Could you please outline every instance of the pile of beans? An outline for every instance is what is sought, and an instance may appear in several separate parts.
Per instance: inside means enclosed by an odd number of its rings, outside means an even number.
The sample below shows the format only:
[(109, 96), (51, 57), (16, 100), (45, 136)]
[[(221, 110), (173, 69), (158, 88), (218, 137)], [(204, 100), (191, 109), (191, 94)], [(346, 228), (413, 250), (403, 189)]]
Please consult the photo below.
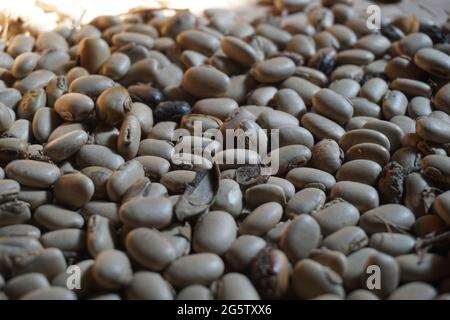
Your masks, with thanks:
[[(437, 299), (450, 299), (450, 21), (440, 27), (411, 15), (382, 20), (381, 30), (368, 30), (365, 19), (352, 8), (353, 1), (274, 0), (265, 2), (269, 7), (266, 15), (249, 22), (229, 10), (207, 10), (201, 18), (183, 10), (167, 17), (164, 10), (136, 10), (122, 16), (101, 16), (79, 28), (59, 27), (54, 31), (36, 35), (18, 34), (0, 45), (0, 299)], [(259, 174), (262, 165), (216, 164), (223, 154), (255, 156), (244, 149), (221, 150), (221, 142), (196, 136), (173, 137), (176, 129), (192, 130), (194, 121), (202, 121), (202, 129), (279, 130), (278, 171), (270, 175)], [(196, 141), (210, 152), (203, 157), (177, 153), (175, 147)], [(81, 287), (71, 290), (67, 287), (72, 264), (80, 270)], [(379, 268), (380, 286), (371, 287), (371, 265)]]

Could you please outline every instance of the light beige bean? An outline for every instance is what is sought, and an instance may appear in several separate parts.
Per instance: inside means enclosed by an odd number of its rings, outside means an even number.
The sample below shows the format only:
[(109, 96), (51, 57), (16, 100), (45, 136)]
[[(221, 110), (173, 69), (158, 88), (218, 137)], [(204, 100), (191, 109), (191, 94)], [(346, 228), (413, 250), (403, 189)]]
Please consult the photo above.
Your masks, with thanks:
[(370, 210), (364, 213), (361, 217), (360, 222), (360, 226), (369, 234), (374, 234), (372, 233), (391, 231), (387, 229), (386, 224), (390, 226), (391, 230), (409, 230), (413, 225), (415, 221), (413, 213), (406, 207), (402, 205), (396, 204), (387, 204)]
[(11, 74), (16, 78), (21, 78), (25, 77), (33, 71), (36, 67), (37, 66), (40, 55), (36, 53), (30, 52), (25, 52), (16, 57), (11, 67)]
[(293, 274), (293, 288), (297, 297), (303, 299), (311, 299), (327, 293), (334, 294), (342, 298), (345, 292), (342, 286), (342, 279), (339, 275), (329, 268), (325, 267), (314, 261), (309, 259), (304, 259), (296, 264)]
[[(381, 253), (377, 253), (369, 257), (369, 258), (366, 262), (365, 267), (366, 271), (371, 265), (379, 266), (381, 275), (380, 282), (380, 288), (370, 291), (376, 294), (382, 298), (386, 298), (388, 296), (396, 289), (399, 284), (400, 280), (400, 273), (401, 271), (399, 265), (396, 260), (392, 257), (386, 254)], [(363, 283), (366, 282), (367, 284), (368, 275), (366, 274), (363, 279)]]
[(323, 245), (328, 248), (332, 250), (339, 251), (347, 255), (359, 250), (367, 245), (369, 240), (364, 230), (358, 227), (354, 226), (347, 226), (327, 236), (323, 241)]
[(134, 274), (132, 280), (128, 285), (125, 290), (127, 299), (134, 300), (173, 300), (173, 291), (168, 284), (162, 277), (160, 274), (153, 272), (139, 271)]
[(448, 191), (447, 191), (437, 197), (434, 203), (434, 209), (435, 211), (438, 215), (446, 224), (450, 224), (450, 192)]
[(0, 103), (0, 132), (4, 133), (3, 132), (8, 130), (9, 129), (10, 129), (13, 124), (14, 120), (11, 115), (8, 107), (6, 106), (2, 103)]
[(307, 106), (312, 106), (312, 99), (313, 95), (317, 93), (320, 89), (320, 87), (311, 82), (296, 76), (292, 76), (281, 83), (280, 88), (289, 88), (297, 92), (303, 100)]
[(399, 126), (392, 122), (381, 120), (375, 119), (367, 122), (363, 127), (365, 129), (374, 130), (379, 132), (388, 138), (389, 141), (389, 145), (379, 144), (391, 151), (395, 151), (401, 147), (401, 142), (404, 136), (404, 132), (402, 130)]
[(120, 224), (120, 221), (118, 213), (119, 211), (119, 207), (116, 203), (112, 202), (102, 201), (90, 201), (80, 210), (80, 214), (87, 219), (91, 216), (97, 214), (107, 218), (116, 225)]
[(78, 152), (82, 146), (86, 144), (88, 140), (88, 136), (86, 132), (82, 130), (75, 130), (53, 140), (45, 146), (43, 152), (47, 156), (56, 162), (60, 162), (67, 159)]
[(359, 117), (364, 116), (362, 117), (380, 118), (381, 116), (381, 109), (379, 105), (364, 98), (358, 97), (354, 98), (350, 98), (350, 100), (353, 105), (353, 117)]
[(286, 58), (282, 57), (274, 58), (265, 61), (259, 62), (254, 65), (252, 69), (252, 74), (257, 81), (264, 83), (269, 83), (278, 82), (286, 79), (290, 77), (294, 73), (295, 69), (295, 65), (291, 59)]
[(449, 186), (450, 182), (450, 158), (443, 155), (429, 155), (421, 160), (420, 165), (422, 169), (422, 174), (426, 177), (434, 181), (443, 183)]
[(315, 210), (320, 207), (325, 203), (326, 197), (325, 193), (321, 190), (316, 188), (304, 188), (291, 197), (287, 204), (286, 211), (289, 216), (294, 217), (297, 215), (306, 214), (311, 214)]
[(416, 96), (430, 97), (432, 93), (432, 89), (427, 83), (420, 81), (410, 79), (402, 78), (397, 78), (390, 83), (389, 87), (393, 90), (398, 90), (404, 93), (405, 95), (413, 97)]
[(261, 53), (256, 51), (254, 48), (240, 39), (235, 37), (227, 36), (222, 39), (221, 44), (221, 48), (226, 55), (235, 61), (245, 66), (250, 66), (262, 59)]
[[(69, 228), (50, 231), (41, 236), (40, 240), (42, 244), (45, 248), (56, 248), (66, 253), (82, 253), (85, 248), (86, 235), (85, 231), (79, 229)], [(45, 267), (45, 263), (43, 263), (42, 267)]]
[(237, 232), (237, 227), (233, 218), (229, 213), (222, 211), (212, 211), (200, 217), (194, 229), (193, 240), (193, 248), (197, 253), (206, 252), (214, 253), (218, 255), (224, 254), (230, 247), (233, 241), (235, 240)]
[(313, 250), (311, 254), (310, 259), (311, 259), (332, 270), (342, 277), (347, 269), (348, 268), (348, 264), (346, 256), (342, 252), (330, 250), (324, 247)]
[(21, 297), (21, 300), (77, 300), (75, 293), (65, 288), (50, 286), (52, 287), (36, 289)]
[(176, 39), (177, 42), (182, 48), (199, 52), (207, 56), (211, 56), (218, 49), (220, 45), (220, 41), (215, 37), (207, 33), (201, 31), (195, 30), (188, 30), (179, 34)]
[(313, 113), (307, 113), (301, 117), (301, 125), (309, 131), (313, 135), (316, 140), (331, 139), (337, 141), (345, 134), (345, 130), (341, 126), (335, 122), (327, 118), (317, 114)]
[(200, 285), (190, 285), (180, 290), (177, 296), (177, 300), (211, 300), (214, 298), (210, 289), (204, 286)]
[[(196, 66), (207, 64), (208, 60), (208, 57), (196, 51), (190, 50), (184, 50), (181, 55), (180, 58), (183, 64), (186, 69)], [(210, 60), (212, 65), (219, 69), (217, 65), (216, 64), (218, 60), (214, 58), (218, 56), (214, 56)], [(225, 70), (220, 69), (223, 71)]]
[(162, 176), (169, 171), (170, 167), (170, 162), (162, 158), (154, 156), (141, 156), (134, 159), (139, 162), (143, 165), (144, 171), (146, 176), (153, 180), (153, 179), (159, 181)]
[(343, 150), (339, 147), (338, 143), (333, 140), (329, 139), (324, 139), (319, 142), (314, 146), (312, 150), (312, 154), (311, 165), (318, 169), (320, 169), (330, 173), (334, 173), (338, 170), (342, 163), (344, 156)]
[(52, 50), (56, 50), (67, 51), (69, 48), (68, 44), (65, 38), (59, 33), (55, 31), (50, 31), (46, 32), (43, 32), (37, 37), (35, 45), (37, 50), (39, 51)]
[(437, 297), (437, 292), (435, 288), (428, 284), (423, 282), (411, 282), (402, 286), (398, 288), (389, 296), (389, 300), (433, 300)]
[(67, 121), (81, 121), (86, 120), (94, 109), (94, 103), (91, 98), (83, 94), (77, 93), (68, 93), (58, 98), (55, 102), (55, 109), (61, 117), (63, 119)]
[(189, 93), (199, 98), (206, 98), (219, 97), (224, 95), (228, 89), (230, 81), (227, 75), (221, 72), (214, 68), (205, 66), (200, 66), (191, 68), (187, 71), (183, 77), (182, 87)]
[(448, 261), (443, 257), (437, 254), (431, 253), (427, 253), (420, 257), (416, 254), (409, 254), (396, 257), (397, 262), (399, 265), (401, 273), (400, 277), (402, 282), (410, 282), (417, 281), (432, 282), (441, 280), (447, 276), (448, 276)]
[(0, 103), (1, 103), (10, 108), (14, 109), (19, 102), (22, 98), (22, 94), (17, 90), (13, 88), (1, 88), (0, 91)]
[(106, 147), (98, 145), (84, 145), (80, 150), (77, 155), (76, 160), (77, 164), (82, 168), (93, 166), (98, 166), (107, 168), (112, 170), (116, 170), (119, 167), (124, 163), (124, 159), (119, 155), (115, 153), (110, 149)]
[(138, 120), (136, 116), (129, 114), (124, 119), (122, 123), (117, 143), (117, 150), (127, 161), (133, 158), (137, 155), (139, 147), (139, 143), (141, 136), (141, 128)]
[(138, 154), (141, 156), (153, 156), (162, 158), (168, 160), (170, 160), (175, 153), (175, 149), (172, 143), (168, 141), (156, 139), (143, 139), (140, 143)]
[(109, 219), (99, 215), (94, 215), (89, 218), (87, 226), (87, 233), (86, 237), (87, 249), (91, 256), (95, 258), (99, 254), (104, 251), (114, 249), (116, 240), (115, 239), (115, 231), (112, 223)]
[(259, 300), (260, 296), (250, 280), (244, 274), (238, 273), (228, 273), (220, 279), (213, 283), (213, 288), (216, 293), (216, 298), (222, 300), (239, 300), (243, 299), (248, 300)]
[(51, 204), (46, 204), (41, 206), (36, 209), (33, 216), (35, 221), (41, 226), (49, 230), (54, 230), (70, 228), (77, 228), (81, 229), (84, 225), (84, 221), (81, 215), (74, 211), (68, 210), (58, 206)]
[(296, 217), (283, 233), (279, 245), (286, 254), (291, 262), (295, 263), (299, 260), (309, 257), (311, 251), (319, 246), (321, 239), (321, 232), (318, 223), (311, 217), (307, 215), (301, 215)]
[(313, 110), (330, 119), (340, 124), (344, 124), (352, 117), (353, 113), (353, 109), (350, 103), (342, 96), (329, 89), (320, 89), (312, 98), (312, 102)]
[(307, 129), (300, 127), (284, 127), (279, 130), (279, 148), (288, 145), (297, 144), (304, 145), (311, 150), (314, 144), (314, 139), (311, 133)]
[(375, 186), (381, 173), (382, 169), (379, 164), (375, 162), (370, 160), (361, 159), (357, 160), (350, 161), (342, 165), (339, 169), (336, 174), (336, 181), (352, 181), (367, 184), (373, 186)]
[(102, 93), (108, 89), (114, 86), (114, 81), (107, 77), (100, 75), (88, 75), (84, 76), (80, 76), (72, 81), (69, 87), (69, 93), (80, 93), (86, 95), (92, 99), (96, 99)]
[(1, 219), (0, 226), (4, 226), (18, 224), (27, 222), (31, 217), (31, 213), (28, 204), (22, 201), (15, 200), (0, 204), (0, 215)]
[(129, 57), (125, 54), (120, 52), (115, 52), (107, 59), (101, 67), (100, 72), (101, 74), (110, 78), (116, 81), (125, 76), (129, 69), (131, 65), (131, 61)]
[(233, 180), (229, 179), (222, 179), (219, 184), (219, 188), (216, 195), (214, 203), (211, 207), (214, 210), (222, 210), (227, 212), (236, 217), (240, 215), (242, 210), (243, 204), (243, 197), (242, 192), (238, 183)]
[(349, 50), (344, 50), (339, 52), (336, 56), (336, 63), (339, 65), (353, 64), (354, 65), (365, 65), (371, 62), (375, 59), (375, 55), (370, 51), (362, 49), (347, 49)]
[(50, 80), (56, 76), (53, 72), (46, 70), (35, 70), (28, 75), (24, 78), (19, 80), (14, 83), (13, 87), (18, 90), (23, 94), (33, 89), (43, 88), (46, 87)]
[(0, 180), (0, 203), (2, 203), (10, 201), (17, 199), (21, 188), (18, 182), (13, 180), (7, 179), (4, 179)]
[(448, 106), (450, 101), (450, 84), (447, 84), (440, 88), (438, 92), (435, 94), (434, 99), (433, 101), (436, 106), (437, 109), (448, 113), (450, 109)]
[(363, 289), (358, 289), (351, 292), (351, 293), (347, 295), (346, 299), (349, 300), (379, 300), (378, 296), (367, 290)]
[(379, 233), (374, 233), (370, 238), (370, 246), (380, 251), (395, 257), (404, 254), (409, 253), (413, 249), (416, 242), (413, 237), (404, 234), (398, 233), (392, 233), (383, 232)]
[(9, 163), (5, 168), (6, 176), (17, 181), (22, 185), (32, 187), (42, 188), (46, 188), (54, 184), (60, 176), (60, 172), (58, 167), (49, 163), (42, 162), (31, 160), (16, 160)]
[(242, 222), (239, 226), (239, 230), (240, 234), (250, 234), (260, 236), (264, 235), (266, 233), (275, 226), (280, 220), (283, 214), (283, 210), (280, 204), (275, 202), (268, 202), (258, 207), (251, 212)]
[(377, 253), (376, 249), (370, 248), (364, 248), (351, 254), (347, 258), (348, 264), (348, 268), (347, 268), (343, 278), (346, 289), (351, 290), (355, 289), (362, 288), (362, 283), (361, 279), (366, 272), (367, 271), (364, 267), (366, 263), (370, 256)]
[(94, 185), (92, 181), (86, 176), (80, 173), (69, 173), (62, 176), (55, 182), (54, 191), (54, 196), (56, 201), (64, 206), (71, 208), (78, 209), (84, 206), (92, 197), (94, 193)]
[(39, 273), (30, 273), (12, 278), (5, 286), (5, 292), (10, 299), (19, 299), (23, 296), (35, 290), (49, 288), (50, 284), (45, 276)]
[(105, 90), (101, 93), (96, 102), (96, 109), (98, 117), (104, 122), (108, 124), (116, 124), (122, 121), (125, 117), (125, 113), (131, 110), (132, 102), (127, 90), (121, 87), (112, 87)]
[(355, 47), (356, 48), (363, 49), (367, 50), (371, 52), (376, 56), (374, 57), (380, 57), (388, 50), (391, 45), (391, 42), (385, 37), (381, 35), (369, 35), (362, 37), (356, 42)]
[(388, 89), (388, 85), (383, 79), (379, 78), (373, 78), (369, 80), (362, 86), (360, 93), (360, 96), (369, 100), (375, 103), (379, 103), (385, 95)]
[(407, 109), (408, 101), (406, 97), (402, 92), (395, 90), (388, 92), (383, 99), (382, 104), (382, 109), (384, 117), (389, 120), (397, 115), (404, 115)]
[(418, 135), (425, 140), (437, 143), (445, 144), (450, 142), (450, 128), (445, 121), (437, 118), (424, 116), (426, 117), (421, 117), (417, 119), (416, 126), (416, 130)]
[(144, 178), (145, 174), (142, 164), (139, 161), (131, 160), (120, 166), (111, 176), (108, 181), (106, 188), (109, 198), (114, 201), (119, 201), (128, 189), (139, 179)]
[(345, 227), (356, 226), (359, 220), (359, 212), (356, 207), (347, 202), (339, 200), (337, 200), (326, 204), (326, 205), (321, 208), (313, 212), (312, 215), (320, 225), (322, 233), (326, 235), (336, 232)]
[(207, 285), (220, 277), (224, 271), (224, 263), (220, 257), (211, 253), (201, 253), (197, 254), (192, 254), (181, 258), (175, 261), (170, 265), (165, 273), (165, 276), (172, 285), (177, 288), (182, 288), (192, 284), (198, 284)]
[(41, 143), (46, 142), (52, 132), (57, 127), (61, 124), (61, 119), (55, 110), (47, 107), (44, 107), (37, 110), (33, 118), (32, 124), (32, 128), (33, 134), (37, 141)]
[(306, 60), (308, 59), (315, 53), (316, 49), (315, 43), (312, 38), (311, 38), (306, 35), (301, 34), (297, 34), (292, 37), (289, 41), (286, 46), (286, 49), (290, 52), (294, 52), (299, 54), (303, 56)]
[(360, 66), (356, 66), (351, 64), (347, 65), (342, 65), (338, 67), (331, 73), (330, 78), (332, 81), (342, 79), (351, 79), (360, 82), (362, 79), (364, 75), (364, 71), (363, 70)]
[(351, 147), (361, 143), (373, 143), (378, 144), (386, 148), (386, 149), (390, 149), (390, 143), (387, 137), (382, 133), (375, 130), (369, 129), (355, 129), (357, 130), (352, 130), (345, 133), (339, 140), (339, 144), (344, 151), (347, 151)]
[(284, 206), (286, 203), (286, 198), (283, 189), (279, 186), (272, 184), (260, 184), (250, 188), (246, 190), (245, 194), (245, 198), (246, 204), (249, 208), (253, 209), (259, 206), (268, 202), (276, 202)]
[(266, 158), (262, 160), (264, 164), (265, 163), (269, 163), (273, 169), (271, 173), (283, 176), (289, 171), (295, 168), (304, 166), (308, 163), (311, 158), (311, 151), (306, 147), (302, 145), (288, 145), (272, 151)]
[(340, 79), (334, 81), (329, 85), (329, 89), (330, 89), (343, 96), (347, 98), (353, 98), (357, 96), (358, 95), (361, 88), (360, 84), (356, 81), (352, 79)]
[(129, 259), (123, 252), (116, 250), (105, 250), (96, 257), (93, 269), (93, 275), (96, 282), (105, 289), (116, 290), (129, 284), (132, 279), (132, 271)]
[(330, 189), (334, 186), (336, 182), (334, 177), (330, 174), (324, 171), (312, 168), (304, 167), (306, 168), (296, 168), (289, 171), (286, 176), (287, 180), (294, 184), (297, 189), (301, 189), (305, 188), (312, 187), (318, 188), (324, 191)]
[(142, 103), (138, 102), (133, 102), (135, 103), (132, 103), (130, 112), (138, 119), (140, 126), (142, 134), (143, 135), (147, 135), (151, 130), (153, 126), (154, 121), (153, 118), (153, 113), (151, 109), (146, 105)]
[(44, 89), (40, 88), (35, 88), (25, 93), (22, 98), (18, 106), (17, 113), (18, 117), (22, 119), (26, 119), (32, 121), (35, 114), (39, 109), (45, 107), (47, 97)]
[(394, 48), (399, 55), (404, 55), (413, 58), (418, 51), (423, 48), (430, 48), (434, 45), (431, 39), (428, 35), (419, 32), (415, 32), (407, 35), (406, 37), (402, 38), (399, 42), (394, 45)]
[(346, 151), (345, 156), (346, 160), (350, 161), (355, 160), (363, 159), (364, 160), (371, 160), (377, 162), (379, 165), (384, 166), (388, 163), (389, 159), (389, 151), (381, 145), (373, 143), (361, 143), (351, 147)]
[(162, 197), (157, 197), (155, 198), (140, 198), (129, 201), (121, 206), (119, 212), (120, 220), (127, 226), (131, 228), (143, 227), (156, 228), (163, 228), (169, 225), (172, 220), (173, 210), (173, 204), (168, 198)]
[(330, 193), (330, 197), (334, 199), (337, 198), (341, 198), (347, 201), (352, 204), (362, 213), (366, 212), (368, 210), (378, 207), (379, 201), (378, 193), (376, 189), (368, 185), (360, 183), (348, 181), (340, 181), (335, 184), (332, 188)]
[(15, 36), (14, 36), (9, 44), (7, 52), (13, 57), (16, 57), (25, 52), (31, 52), (35, 43), (35, 40), (33, 36), (24, 34), (19, 34)]
[(258, 254), (266, 245), (266, 241), (259, 237), (252, 235), (243, 235), (235, 239), (228, 250), (225, 254), (224, 257), (227, 263), (231, 265), (234, 270), (241, 271), (245, 270), (249, 266), (252, 261)]
[(176, 253), (174, 248), (167, 238), (166, 238), (156, 230), (145, 228), (137, 228), (128, 233), (125, 244), (130, 256), (141, 265), (153, 271), (163, 271), (170, 263), (176, 259)]
[(214, 116), (224, 121), (232, 111), (238, 108), (237, 104), (234, 100), (227, 98), (210, 98), (208, 99), (204, 99), (197, 101), (193, 107), (193, 112), (195, 113), (206, 114)]

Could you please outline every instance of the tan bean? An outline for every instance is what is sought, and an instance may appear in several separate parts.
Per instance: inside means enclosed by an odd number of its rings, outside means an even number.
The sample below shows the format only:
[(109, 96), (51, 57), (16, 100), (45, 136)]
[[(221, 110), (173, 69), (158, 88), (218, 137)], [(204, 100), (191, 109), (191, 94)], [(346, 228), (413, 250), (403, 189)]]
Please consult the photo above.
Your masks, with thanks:
[[(170, 263), (176, 259), (176, 253), (170, 242), (160, 233), (156, 230), (144, 228), (138, 228), (133, 230), (127, 235), (125, 245), (132, 258), (138, 262), (141, 265), (151, 270), (158, 271), (164, 270)], [(149, 247), (148, 244), (152, 244)]]
[(223, 274), (224, 268), (224, 263), (220, 257), (211, 253), (201, 253), (197, 254), (192, 254), (181, 258), (173, 262), (168, 268), (165, 273), (165, 277), (174, 287), (179, 288), (185, 287), (192, 284), (197, 284), (208, 285), (213, 281), (219, 278)]
[(235, 37), (227, 36), (222, 39), (221, 44), (221, 48), (226, 55), (235, 61), (245, 66), (250, 66), (259, 61), (262, 60), (261, 54), (249, 45), (240, 39)]
[(183, 77), (182, 87), (189, 93), (199, 98), (219, 97), (224, 95), (228, 89), (229, 85), (229, 80), (228, 76), (214, 68), (205, 66), (200, 66), (191, 68), (187, 71)]
[(280, 240), (280, 246), (286, 254), (291, 262), (295, 263), (299, 260), (309, 257), (311, 251), (319, 246), (321, 239), (321, 233), (320, 228), (316, 221), (311, 217), (307, 215), (300, 215), (294, 219), (284, 232)]
[(168, 226), (172, 220), (173, 210), (173, 206), (171, 201), (164, 197), (158, 197), (154, 198), (140, 198), (127, 202), (120, 207), (119, 215), (122, 222), (127, 226), (131, 228), (136, 228), (141, 226), (153, 228), (162, 228)]
[(345, 130), (341, 126), (335, 122), (327, 118), (317, 114), (313, 113), (307, 113), (301, 117), (301, 125), (309, 131), (313, 135), (316, 140), (331, 139), (337, 141), (345, 134)]
[(308, 299), (314, 298), (326, 293), (334, 294), (342, 298), (344, 295), (344, 290), (342, 286), (342, 279), (339, 275), (329, 268), (309, 259), (304, 259), (296, 264), (293, 274), (293, 288), (297, 298)]
[(101, 67), (100, 72), (103, 75), (112, 79), (116, 81), (125, 76), (129, 69), (131, 65), (131, 61), (129, 57), (125, 54), (120, 52), (115, 52), (107, 59)]
[(54, 193), (55, 200), (62, 205), (71, 208), (78, 209), (84, 206), (92, 197), (94, 193), (94, 185), (92, 181), (86, 176), (80, 173), (69, 173), (62, 176), (55, 182)]

